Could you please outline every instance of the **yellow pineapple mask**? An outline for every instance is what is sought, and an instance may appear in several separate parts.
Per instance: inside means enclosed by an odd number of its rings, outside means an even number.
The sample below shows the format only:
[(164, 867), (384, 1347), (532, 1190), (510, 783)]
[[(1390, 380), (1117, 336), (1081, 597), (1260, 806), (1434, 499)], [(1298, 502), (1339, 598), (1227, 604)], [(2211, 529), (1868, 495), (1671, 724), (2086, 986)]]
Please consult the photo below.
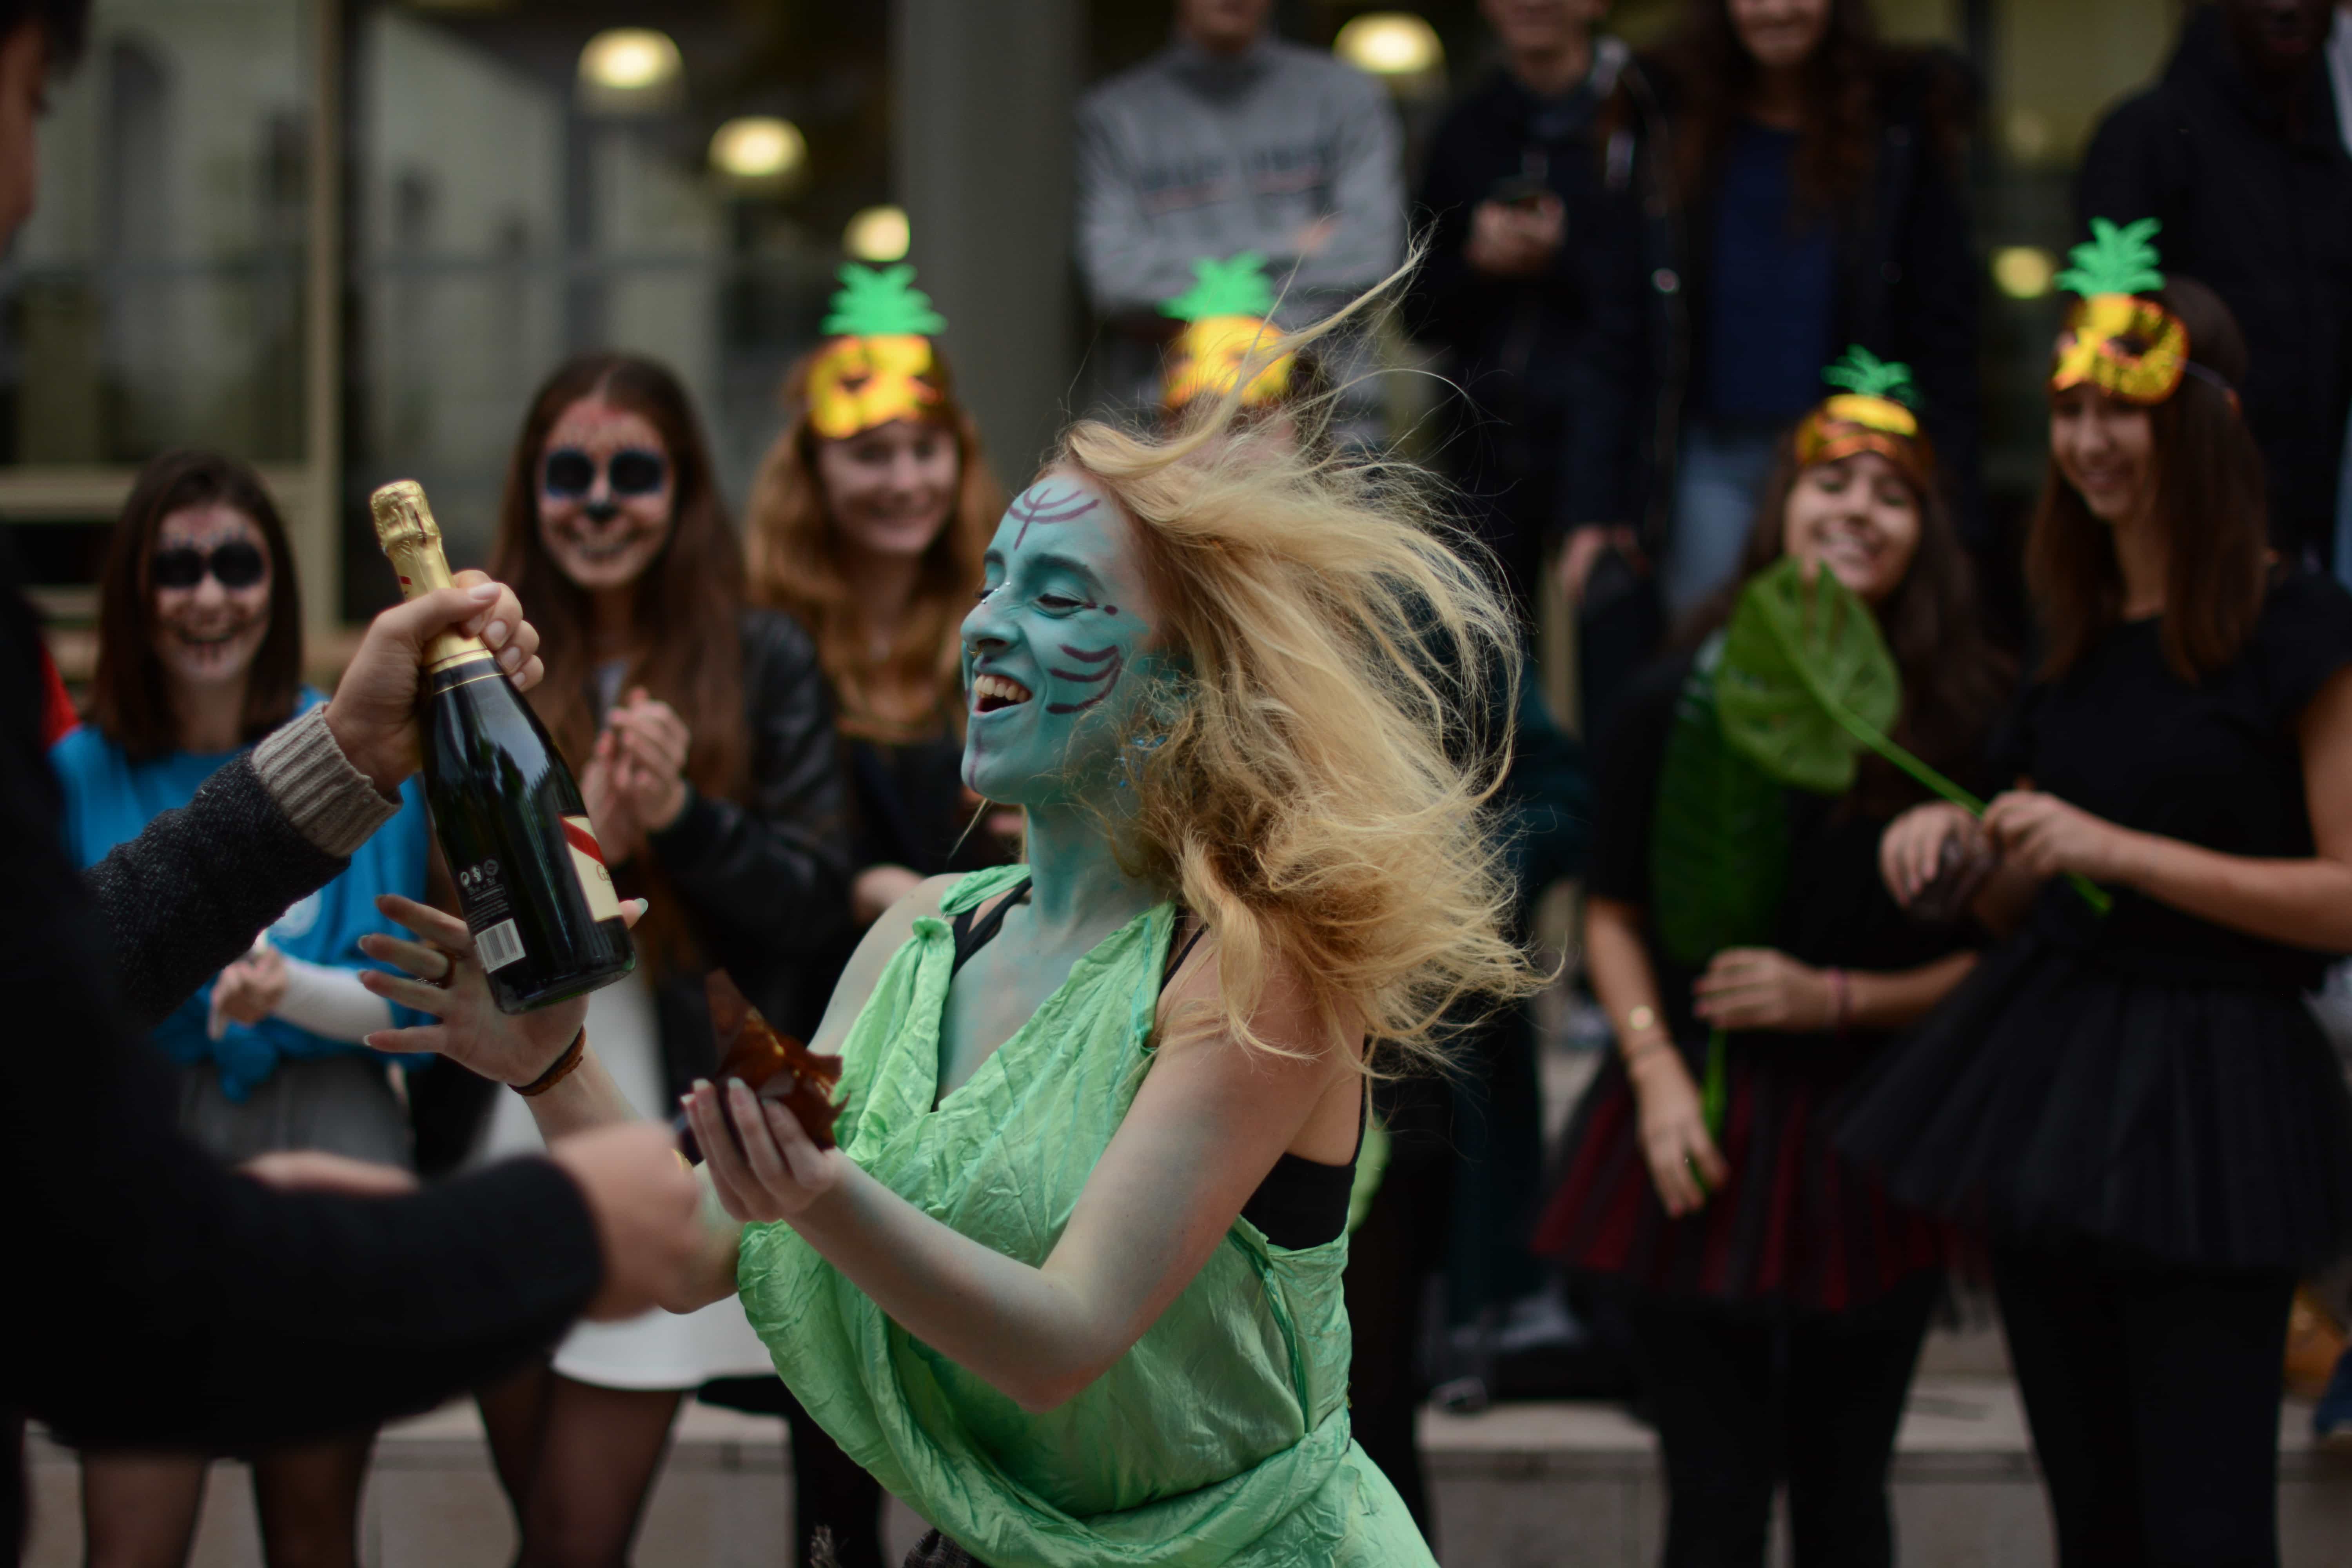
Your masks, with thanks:
[(1916, 415), (1906, 404), (1916, 396), (1909, 370), (1904, 363), (1882, 361), (1857, 344), (1822, 374), (1825, 383), (1848, 389), (1825, 399), (1801, 421), (1794, 438), (1794, 453), (1801, 468), (1834, 461), (1864, 450), (1887, 458), (1914, 487), (1925, 490), (1932, 480), (1932, 461)]
[(2191, 348), (2184, 323), (2160, 302), (2142, 296), (2142, 291), (2164, 286), (2151, 239), (2160, 224), (2148, 217), (2120, 228), (2105, 218), (2092, 218), (2093, 239), (2075, 247), (2069, 255), (2075, 265), (2059, 276), (2059, 283), (2082, 296), (2071, 310), (2055, 345), (2050, 385), (2053, 392), (2086, 383), (2126, 402), (2146, 405), (2163, 402), (2171, 395), (2189, 369)]
[(1227, 261), (1205, 258), (1193, 262), (1194, 287), (1160, 305), (1160, 311), (1188, 323), (1170, 348), (1162, 374), (1162, 408), (1173, 414), (1202, 395), (1223, 396), (1248, 376), (1241, 396), (1244, 408), (1262, 408), (1280, 404), (1290, 392), (1296, 356), (1286, 353), (1267, 360), (1265, 353), (1284, 333), (1269, 318), (1275, 300), (1263, 271), (1264, 258), (1257, 252), (1242, 252)]
[(835, 295), (821, 330), (838, 335), (822, 350), (808, 374), (806, 398), (810, 426), (822, 437), (839, 440), (899, 419), (924, 420), (935, 417), (944, 398), (935, 375), (936, 357), (929, 335), (946, 327), (926, 295), (912, 287), (914, 269), (905, 263), (879, 270), (845, 264), (837, 275), (845, 287)]

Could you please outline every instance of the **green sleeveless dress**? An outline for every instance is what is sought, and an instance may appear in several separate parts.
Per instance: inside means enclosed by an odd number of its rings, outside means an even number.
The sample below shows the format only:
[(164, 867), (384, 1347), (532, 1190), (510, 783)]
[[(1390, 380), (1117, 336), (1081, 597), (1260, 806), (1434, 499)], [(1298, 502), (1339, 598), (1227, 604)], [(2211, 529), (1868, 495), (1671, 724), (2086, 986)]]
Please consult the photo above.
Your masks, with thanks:
[[(1085, 1392), (1053, 1412), (1034, 1415), (903, 1330), (783, 1223), (745, 1228), (738, 1282), (750, 1319), (794, 1394), (853, 1458), (987, 1568), (1096, 1568), (1114, 1564), (1252, 1568), (1435, 1566), (1397, 1493), (1352, 1439), (1345, 1398), (1350, 1340), (1340, 1285), (1347, 1239), (1291, 1252), (1239, 1218), (1195, 1279), (1129, 1351)], [(949, 921), (926, 916), (887, 966), (846, 1039), (840, 1144), (866, 1172), (956, 1231), (1033, 1266), (1044, 1263), (1150, 1065), (1150, 1039), (1175, 910), (1164, 904), (1138, 917), (1079, 960), (1062, 986), (969, 1079), (934, 1107), (941, 1022), (953, 954)], [(1007, 866), (969, 875), (942, 901), (950, 918), (1013, 884), (1025, 870)]]

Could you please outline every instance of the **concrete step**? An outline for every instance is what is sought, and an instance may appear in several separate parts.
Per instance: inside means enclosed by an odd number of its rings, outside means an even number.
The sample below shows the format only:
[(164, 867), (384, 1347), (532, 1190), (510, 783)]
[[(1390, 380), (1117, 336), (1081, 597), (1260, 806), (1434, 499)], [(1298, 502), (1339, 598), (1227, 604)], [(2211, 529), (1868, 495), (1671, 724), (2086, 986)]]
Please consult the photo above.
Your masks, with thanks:
[[(1580, 1403), (1506, 1405), (1470, 1417), (1426, 1410), (1420, 1427), (1433, 1475), (1444, 1568), (1645, 1568), (1658, 1558), (1662, 1501), (1654, 1436), (1615, 1406)], [(2013, 1385), (1999, 1375), (1937, 1374), (1917, 1380), (1899, 1437), (1894, 1485), (1901, 1560), (1906, 1568), (2039, 1568), (2051, 1561), (2042, 1494)], [(635, 1559), (651, 1568), (775, 1568), (788, 1531), (783, 1431), (781, 1422), (691, 1405), (678, 1421), (670, 1455), (649, 1504)], [(457, 1405), (386, 1429), (378, 1445), (362, 1524), (366, 1568), (504, 1568), (515, 1548), (512, 1530), (471, 1405)], [(2281, 1514), (2285, 1563), (2292, 1568), (2339, 1568), (2352, 1561), (2352, 1453), (2312, 1445), (2308, 1406), (2290, 1401), (2281, 1423)], [(31, 1451), (36, 1513), (28, 1563), (34, 1568), (73, 1568), (82, 1561), (76, 1468), (71, 1454), (36, 1436)], [(261, 1562), (245, 1467), (223, 1461), (211, 1474), (194, 1568), (253, 1568)], [(922, 1522), (893, 1500), (885, 1540), (900, 1555), (921, 1535)]]

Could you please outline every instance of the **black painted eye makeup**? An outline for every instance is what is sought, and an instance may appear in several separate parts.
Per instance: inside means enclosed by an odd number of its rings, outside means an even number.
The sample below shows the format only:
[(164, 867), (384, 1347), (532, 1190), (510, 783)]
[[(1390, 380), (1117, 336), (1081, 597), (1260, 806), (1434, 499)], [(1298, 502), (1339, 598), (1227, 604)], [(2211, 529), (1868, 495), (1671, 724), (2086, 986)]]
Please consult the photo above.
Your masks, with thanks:
[(157, 588), (185, 589), (197, 587), (208, 574), (226, 590), (248, 588), (261, 582), (267, 573), (267, 559), (260, 548), (249, 541), (233, 540), (206, 552), (186, 544), (158, 548), (150, 560), (150, 581)]

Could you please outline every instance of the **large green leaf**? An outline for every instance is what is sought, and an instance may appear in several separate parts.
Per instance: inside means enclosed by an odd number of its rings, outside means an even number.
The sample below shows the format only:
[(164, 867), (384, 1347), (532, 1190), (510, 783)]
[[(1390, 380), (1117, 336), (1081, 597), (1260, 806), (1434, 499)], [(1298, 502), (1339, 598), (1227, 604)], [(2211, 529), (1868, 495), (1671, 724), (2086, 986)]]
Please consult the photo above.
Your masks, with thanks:
[(1784, 784), (1826, 795), (1843, 795), (1853, 784), (1858, 754), (1865, 742), (1846, 719), (1857, 719), (1881, 737), (1893, 726), (1901, 704), (1900, 676), (1870, 610), (1826, 568), (1807, 575), (1799, 559), (1786, 555), (1743, 587), (1726, 633), (1726, 652), (1717, 672), (1716, 695), (1724, 730), (1733, 746)]
[(1782, 785), (1728, 742), (1717, 710), (1726, 641), (1720, 634), (1703, 647), (1678, 699), (1655, 795), (1650, 844), (1651, 908), (1663, 947), (1678, 963), (1698, 967), (1725, 948), (1769, 942), (1787, 879), (1790, 852)]

